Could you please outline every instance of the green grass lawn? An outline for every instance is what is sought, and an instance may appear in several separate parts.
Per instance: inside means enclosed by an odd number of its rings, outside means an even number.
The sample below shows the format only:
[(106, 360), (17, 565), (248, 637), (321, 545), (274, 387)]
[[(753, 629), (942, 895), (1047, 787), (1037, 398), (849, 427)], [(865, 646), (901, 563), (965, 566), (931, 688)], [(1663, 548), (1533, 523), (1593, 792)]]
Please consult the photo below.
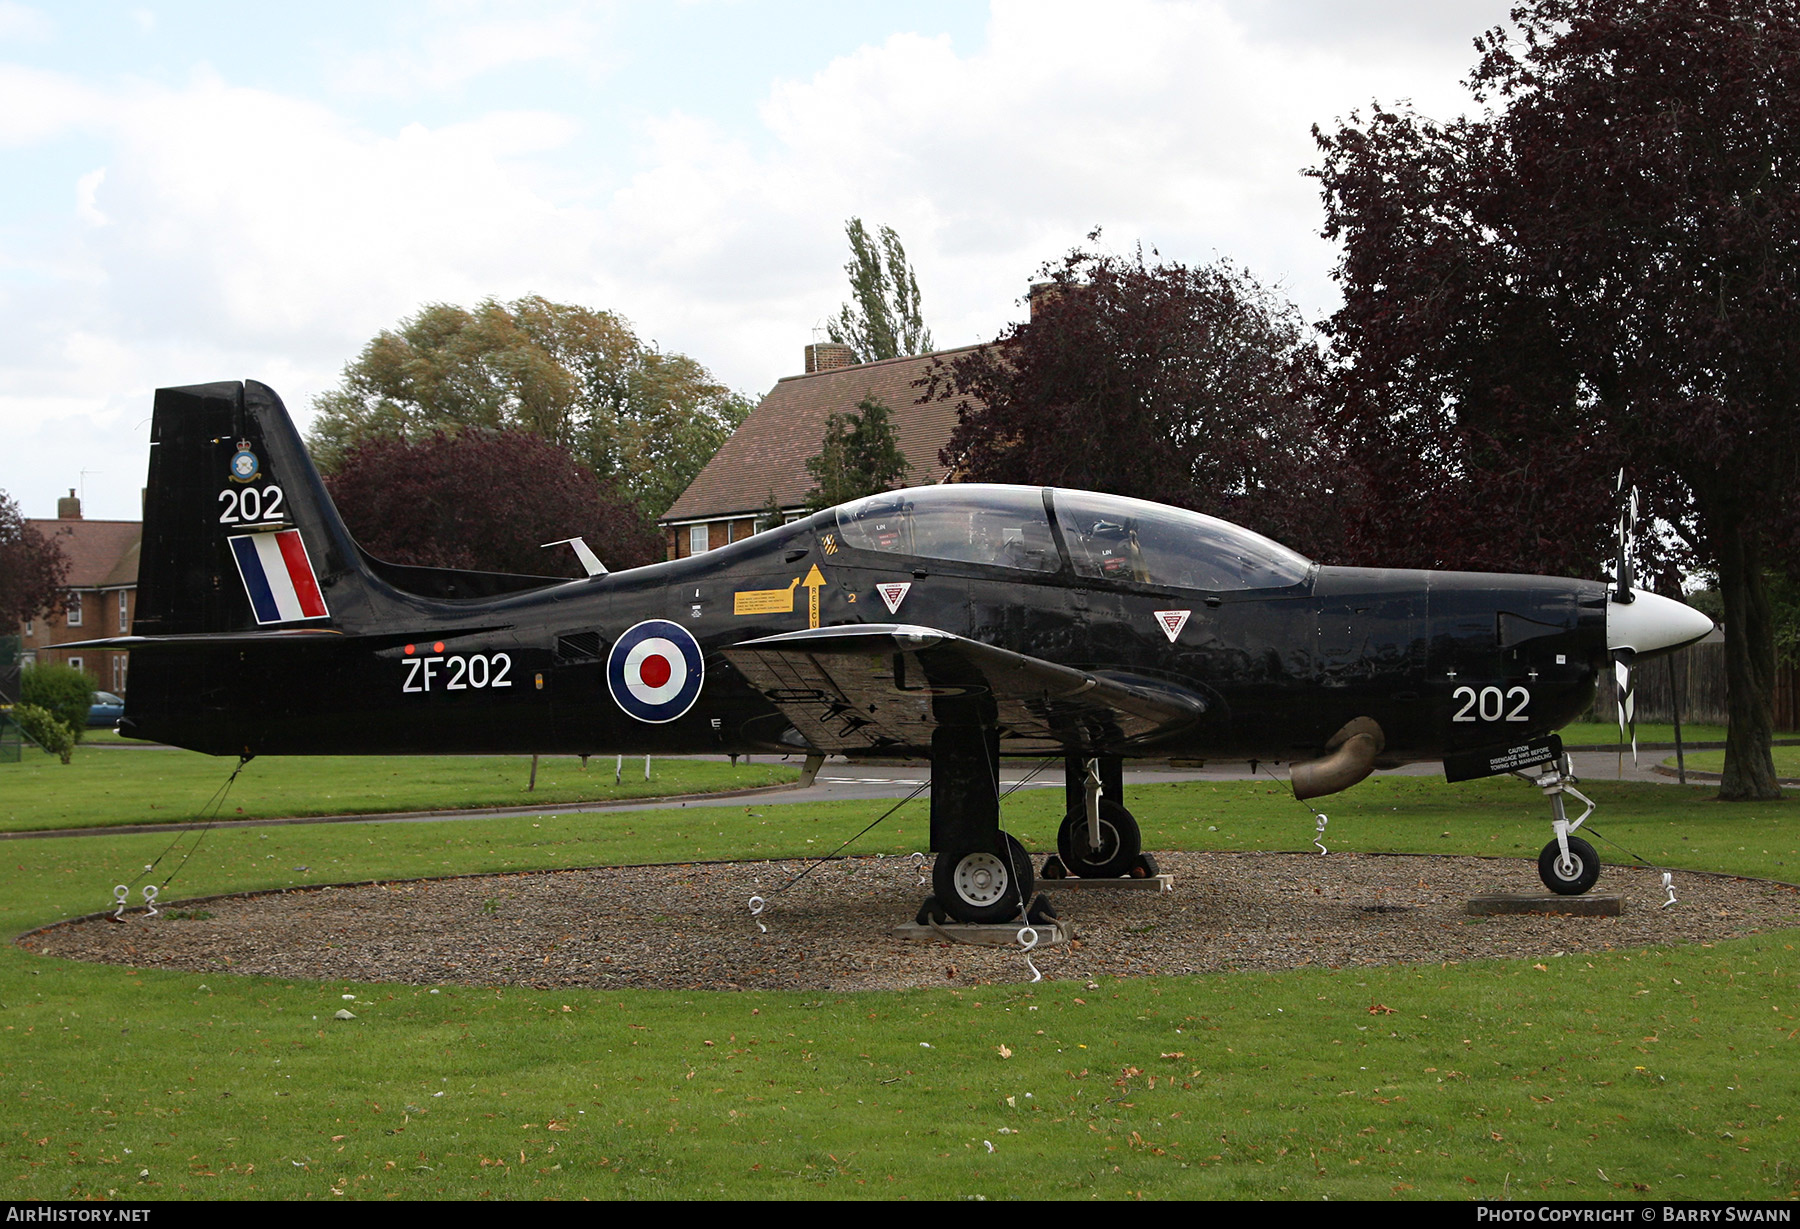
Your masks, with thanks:
[[(665, 758), (652, 759), (650, 780), (644, 780), (644, 759), (627, 757), (618, 786), (614, 758), (592, 757), (585, 770), (577, 757), (542, 757), (534, 790), (529, 790), (530, 756), (423, 756), (419, 757), (260, 757), (245, 768), (222, 805), (221, 816), (233, 819), (533, 805), (640, 798), (757, 787), (795, 781), (799, 766), (760, 756), (751, 764)], [(69, 766), (43, 753), (29, 752), (18, 765), (0, 766), (0, 831), (180, 822), (203, 818), (210, 799), (229, 777), (236, 761), (178, 749), (79, 750)]]
[[(1598, 746), (1613, 747), (1621, 744), (1617, 723), (1575, 723), (1558, 731), (1566, 746)], [(1684, 744), (1707, 742), (1724, 742), (1727, 728), (1722, 725), (1692, 724), (1683, 722), (1682, 739)], [(1638, 744), (1675, 742), (1673, 723), (1658, 723), (1640, 722), (1637, 728)], [(1777, 737), (1792, 737), (1782, 732)], [(1629, 738), (1622, 745), (1629, 747)]]
[[(965, 1197), (1588, 1198), (1793, 1197), (1800, 1192), (1795, 970), (1800, 932), (1789, 930), (1710, 946), (1446, 966), (1005, 985), (889, 994), (600, 992), (327, 983), (81, 965), (0, 949), (0, 1084), (11, 1107), (0, 1142), (0, 1188), (13, 1200), (116, 1194), (133, 1198), (742, 1197)], [(735, 807), (573, 816), (211, 832), (165, 896), (369, 878), (747, 855), (797, 856), (836, 844), (891, 803), (756, 804), (754, 817)], [(1327, 801), (1333, 848), (1531, 855), (1548, 838), (1543, 805), (1521, 782), (1380, 778)], [(1592, 782), (1599, 832), (1659, 863), (1796, 878), (1800, 836), (1784, 804), (1728, 808), (1697, 789)], [(0, 849), (0, 929), (8, 933), (105, 906), (111, 886), (168, 849), (171, 833), (27, 840)], [(1270, 782), (1147, 786), (1131, 799), (1154, 847), (1305, 849), (1311, 815)], [(1008, 826), (1042, 849), (1052, 840), (1060, 798), (1027, 790), (1007, 801)], [(923, 799), (865, 837), (861, 851), (905, 852), (924, 843)], [(332, 1020), (348, 993), (357, 1021)]]
[[(1778, 776), (1785, 778), (1800, 778), (1800, 747), (1787, 747), (1777, 746), (1772, 749), (1773, 762)], [(1688, 768), (1715, 772), (1723, 771), (1724, 751), (1691, 752), (1684, 757)], [(1674, 756), (1670, 756), (1664, 761), (1672, 767), (1675, 763)]]

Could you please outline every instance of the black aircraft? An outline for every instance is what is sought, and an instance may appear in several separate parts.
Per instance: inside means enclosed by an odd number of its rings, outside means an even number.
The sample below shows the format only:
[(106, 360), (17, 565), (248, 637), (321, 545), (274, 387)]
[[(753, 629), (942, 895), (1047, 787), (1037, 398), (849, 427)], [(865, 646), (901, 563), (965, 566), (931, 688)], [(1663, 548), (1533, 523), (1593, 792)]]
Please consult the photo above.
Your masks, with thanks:
[(371, 557), (349, 537), (279, 398), (262, 384), (226, 382), (157, 392), (135, 636), (93, 642), (132, 650), (123, 733), (219, 755), (444, 753), (805, 753), (814, 770), (824, 754), (929, 756), (935, 897), (952, 918), (973, 923), (1019, 916), (1035, 877), (1024, 848), (998, 828), (1001, 757), (1062, 757), (1069, 805), (1057, 839), (1060, 861), (1078, 876), (1117, 876), (1142, 867), (1139, 828), (1123, 804), (1122, 761), (1136, 757), (1286, 762), (1301, 799), (1347, 789), (1377, 768), (1442, 759), (1452, 780), (1535, 767), (1557, 818), (1539, 870), (1552, 890), (1574, 895), (1595, 882), (1599, 860), (1561, 811), (1566, 769), (1554, 732), (1590, 706), (1603, 667), (1693, 642), (1713, 624), (1684, 605), (1633, 590), (1623, 551), (1618, 584), (1525, 576), (1324, 567), (1238, 526), (1167, 506), (1089, 492), (971, 484), (899, 490), (836, 507), (703, 554), (610, 575), (577, 543), (591, 576), (574, 581), (394, 565)]

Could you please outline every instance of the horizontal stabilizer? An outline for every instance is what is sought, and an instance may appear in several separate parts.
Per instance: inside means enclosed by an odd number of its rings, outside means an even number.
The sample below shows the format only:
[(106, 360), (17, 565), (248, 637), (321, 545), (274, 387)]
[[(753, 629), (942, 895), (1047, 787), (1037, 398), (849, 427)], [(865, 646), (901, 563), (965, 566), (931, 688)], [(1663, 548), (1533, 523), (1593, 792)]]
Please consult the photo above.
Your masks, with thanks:
[(748, 641), (724, 650), (725, 657), (780, 710), (814, 749), (828, 753), (930, 747), (932, 732), (941, 726), (993, 727), (1010, 751), (1091, 752), (1143, 745), (1189, 726), (1206, 711), (1202, 697), (1154, 681), (1081, 671), (920, 625), (877, 624), (809, 629)]
[(356, 635), (326, 628), (305, 628), (157, 635), (130, 635), (59, 644), (57, 649), (105, 648), (126, 650), (162, 646), (210, 646), (291, 644), (356, 641), (376, 648), (411, 641), (442, 640), (462, 636), (485, 634), (510, 628), (510, 624), (482, 626), (401, 631)]

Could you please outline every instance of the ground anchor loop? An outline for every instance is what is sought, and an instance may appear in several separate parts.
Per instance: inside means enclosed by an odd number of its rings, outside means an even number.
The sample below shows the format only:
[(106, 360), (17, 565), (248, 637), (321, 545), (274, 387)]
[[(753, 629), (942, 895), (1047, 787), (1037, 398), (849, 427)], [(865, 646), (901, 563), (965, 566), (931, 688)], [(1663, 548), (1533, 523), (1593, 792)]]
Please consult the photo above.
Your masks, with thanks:
[(919, 851), (914, 851), (910, 856), (913, 862), (915, 870), (918, 874), (917, 886), (925, 886), (928, 881), (924, 869), (926, 861), (926, 855)]
[(1677, 904), (1677, 897), (1673, 885), (1673, 873), (1665, 870), (1662, 874), (1662, 885), (1667, 893), (1667, 898), (1662, 904), (1662, 909)]
[(116, 904), (116, 909), (111, 920), (122, 922), (124, 913), (126, 909), (130, 890), (127, 884), (118, 884), (113, 888), (113, 893)]
[(154, 884), (145, 884), (142, 890), (147, 916), (158, 916), (160, 912), (156, 907), (156, 901), (158, 894), (158, 887)]
[(1328, 821), (1327, 815), (1322, 812), (1316, 812), (1316, 827), (1313, 842), (1322, 856), (1328, 854), (1328, 849), (1324, 844), (1322, 838), (1325, 832)]
[[(752, 896), (748, 902), (749, 911), (753, 919), (757, 919), (764, 909), (766, 903), (761, 896)], [(765, 924), (759, 920), (756, 921), (760, 932), (765, 934), (768, 932)]]
[(1019, 931), (1017, 937), (1022, 949), (1022, 954), (1026, 965), (1032, 972), (1031, 982), (1036, 983), (1043, 979), (1041, 971), (1036, 967), (1030, 956), (1030, 952), (1037, 946), (1040, 938), (1038, 931), (1030, 925), (1025, 925)]

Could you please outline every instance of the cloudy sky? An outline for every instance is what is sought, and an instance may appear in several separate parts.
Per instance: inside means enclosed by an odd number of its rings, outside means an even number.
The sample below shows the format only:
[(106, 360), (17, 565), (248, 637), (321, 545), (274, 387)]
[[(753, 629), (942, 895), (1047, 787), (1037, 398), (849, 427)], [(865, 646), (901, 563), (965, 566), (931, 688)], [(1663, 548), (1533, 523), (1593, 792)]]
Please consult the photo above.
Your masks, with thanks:
[(753, 398), (801, 366), (803, 348), (845, 297), (845, 218), (894, 226), (912, 258), (938, 345), (985, 341), (1018, 316), (1032, 273), (1101, 226), (1106, 248), (1126, 253), (1139, 243), (1188, 264), (1230, 257), (1319, 317), (1333, 308), (1332, 248), (1321, 239), (1310, 127), (1403, 98), (1440, 119), (1466, 110), (1472, 36), (1503, 19), (1509, 0), (1242, 0), (847, 4), (702, 0), (630, 3), (126, 4), (0, 0), (0, 485), (32, 516), (53, 516), (56, 496), (80, 487), (89, 517), (137, 518), (154, 388), (246, 376), (275, 386), (299, 417), (373, 334), (429, 303), (536, 294), (620, 312), (647, 341), (691, 355)]

